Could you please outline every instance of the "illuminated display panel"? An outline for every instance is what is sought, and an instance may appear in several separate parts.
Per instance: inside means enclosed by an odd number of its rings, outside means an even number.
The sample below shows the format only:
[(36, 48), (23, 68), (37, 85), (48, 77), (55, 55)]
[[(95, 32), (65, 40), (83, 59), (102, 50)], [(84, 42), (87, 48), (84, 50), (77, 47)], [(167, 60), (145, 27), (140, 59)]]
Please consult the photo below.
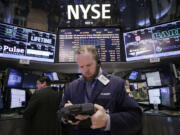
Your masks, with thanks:
[(74, 52), (79, 46), (84, 45), (92, 45), (96, 47), (98, 51), (99, 57), (102, 63), (103, 62), (119, 62), (121, 61), (120, 56), (120, 29), (118, 28), (82, 28), (78, 29), (60, 29), (59, 32), (59, 62), (75, 62), (76, 60)]
[(50, 62), (54, 62), (55, 52), (56, 38), (56, 34), (49, 33), (31, 29), (20, 27), (15, 26), (7, 24), (0, 23), (0, 57), (6, 58), (21, 59), (31, 60), (35, 61)]
[(176, 55), (180, 55), (180, 21), (177, 21), (173, 22), (159, 25), (152, 27), (146, 28), (124, 33), (123, 35), (124, 39), (125, 50), (126, 56), (126, 61), (133, 61), (145, 59), (148, 59), (156, 57), (164, 57)]
[(11, 89), (10, 94), (10, 108), (17, 108), (24, 107), (23, 101), (25, 104), (26, 98), (26, 90), (22, 89), (19, 89), (11, 88), (10, 91)]
[(154, 88), (156, 89), (149, 89), (148, 91), (149, 99), (149, 103), (152, 104), (161, 104), (160, 93), (160, 89), (158, 88)]

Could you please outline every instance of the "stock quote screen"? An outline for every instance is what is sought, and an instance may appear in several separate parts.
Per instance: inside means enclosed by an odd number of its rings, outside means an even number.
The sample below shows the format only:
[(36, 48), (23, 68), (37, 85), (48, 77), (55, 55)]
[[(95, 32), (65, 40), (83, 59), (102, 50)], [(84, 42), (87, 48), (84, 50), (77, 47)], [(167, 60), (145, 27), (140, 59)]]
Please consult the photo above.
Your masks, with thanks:
[(137, 60), (148, 59), (158, 57), (165, 57), (177, 55), (180, 55), (180, 21), (176, 21), (172, 22), (155, 26), (143, 29), (135, 30), (136, 31), (127, 32), (123, 34), (124, 40), (125, 49), (126, 57), (126, 61), (133, 61)]
[(48, 62), (54, 62), (55, 53), (56, 39), (56, 34), (49, 33), (31, 29), (20, 27), (2, 23), (0, 23), (0, 57), (7, 58), (20, 59), (24, 59), (37, 61)]
[(121, 61), (120, 56), (120, 29), (118, 28), (82, 28), (78, 29), (60, 29), (59, 32), (59, 62), (74, 62), (76, 61), (75, 56), (75, 50), (82, 45), (92, 45), (96, 47), (98, 51), (99, 57), (102, 63), (103, 62), (119, 62)]

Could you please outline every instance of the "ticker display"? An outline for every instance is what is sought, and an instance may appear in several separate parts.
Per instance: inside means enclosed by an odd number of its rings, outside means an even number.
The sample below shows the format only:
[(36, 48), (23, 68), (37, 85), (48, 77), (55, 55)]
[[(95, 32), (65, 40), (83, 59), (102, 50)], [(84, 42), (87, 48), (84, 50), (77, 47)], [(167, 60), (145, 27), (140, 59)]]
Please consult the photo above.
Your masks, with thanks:
[(136, 31), (127, 32), (123, 34), (124, 38), (125, 51), (126, 55), (126, 61), (133, 61), (137, 60), (148, 59), (158, 57), (165, 57), (169, 56), (180, 55), (180, 21), (176, 21), (172, 22), (155, 26), (143, 29), (135, 30)]
[(7, 58), (20, 59), (24, 59), (37, 61), (48, 62), (54, 62), (55, 53), (56, 39), (56, 34), (49, 33), (31, 29), (20, 27), (15, 26), (7, 24), (0, 23), (0, 57)]
[(102, 63), (103, 62), (119, 62), (121, 61), (120, 56), (120, 29), (118, 28), (81, 28), (79, 29), (60, 29), (59, 32), (59, 62), (74, 62), (76, 61), (75, 54), (75, 50), (81, 46), (82, 45), (92, 45), (96, 47), (98, 51), (99, 57)]

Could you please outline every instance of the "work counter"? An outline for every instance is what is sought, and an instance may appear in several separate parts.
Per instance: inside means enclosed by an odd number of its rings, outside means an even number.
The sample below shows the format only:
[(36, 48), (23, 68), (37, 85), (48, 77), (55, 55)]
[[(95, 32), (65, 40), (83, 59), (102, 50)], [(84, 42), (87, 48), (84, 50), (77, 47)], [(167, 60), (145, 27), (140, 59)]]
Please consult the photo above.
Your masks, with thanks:
[[(147, 111), (143, 113), (143, 122), (142, 135), (180, 135), (180, 114), (179, 116), (177, 112), (170, 111), (172, 112), (166, 111), (162, 112), (164, 111), (155, 112), (151, 111)], [(22, 115), (17, 115), (5, 114), (1, 116), (0, 121), (0, 135), (28, 135), (26, 134), (27, 130), (27, 123), (25, 119), (24, 120)], [(60, 131), (60, 135), (62, 134), (62, 131)], [(63, 133), (63, 135), (67, 135), (65, 134)]]

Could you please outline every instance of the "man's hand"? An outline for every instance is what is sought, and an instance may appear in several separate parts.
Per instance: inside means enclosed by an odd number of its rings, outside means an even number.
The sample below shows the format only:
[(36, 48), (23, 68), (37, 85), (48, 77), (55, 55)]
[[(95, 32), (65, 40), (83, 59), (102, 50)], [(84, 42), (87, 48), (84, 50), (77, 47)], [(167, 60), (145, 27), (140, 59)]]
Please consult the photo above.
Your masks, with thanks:
[[(71, 120), (67, 120), (68, 123), (72, 125), (78, 125), (80, 121), (72, 122)], [(73, 105), (69, 100), (68, 101), (64, 106), (65, 107), (67, 107)]]
[(67, 100), (69, 101), (63, 106), (65, 107), (73, 105), (71, 102), (72, 101)]
[(97, 104), (94, 104), (95, 110), (97, 110), (96, 113), (91, 116), (91, 121), (92, 123), (91, 128), (93, 129), (102, 128), (106, 126), (107, 122), (107, 115), (103, 107)]

